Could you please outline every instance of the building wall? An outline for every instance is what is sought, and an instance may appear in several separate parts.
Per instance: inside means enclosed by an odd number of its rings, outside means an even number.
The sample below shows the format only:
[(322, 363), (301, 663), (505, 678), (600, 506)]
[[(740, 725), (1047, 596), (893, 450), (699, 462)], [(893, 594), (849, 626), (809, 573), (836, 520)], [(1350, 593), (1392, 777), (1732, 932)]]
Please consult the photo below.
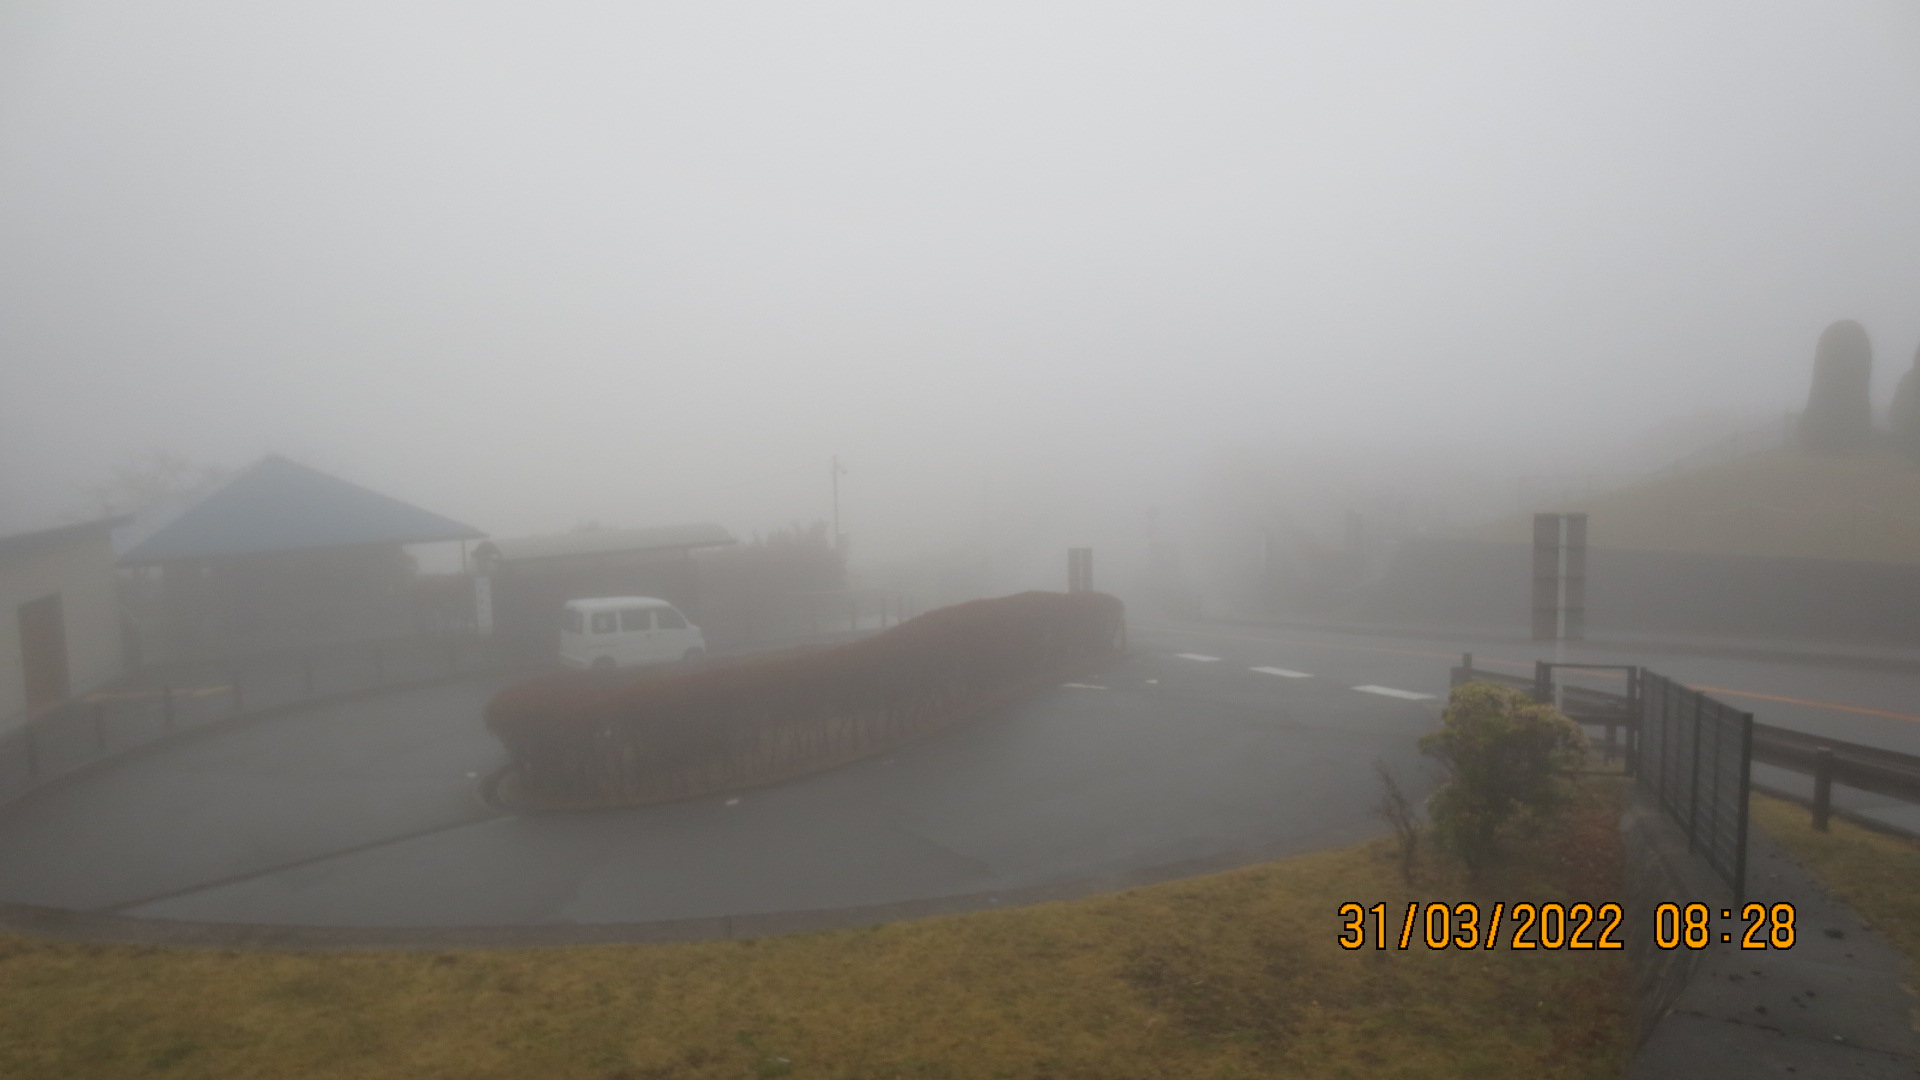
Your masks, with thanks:
[(493, 635), (501, 647), (512, 654), (530, 659), (554, 657), (558, 649), (562, 608), (568, 600), (610, 596), (642, 595), (665, 599), (686, 613), (698, 625), (703, 625), (695, 563), (684, 552), (676, 553), (548, 559), (492, 567)]
[(123, 673), (121, 624), (116, 596), (116, 572), (109, 531), (101, 528), (24, 551), (0, 555), (0, 730), (23, 723), (26, 697), (18, 606), (50, 594), (62, 596), (69, 678), (73, 693), (84, 693)]
[(366, 545), (183, 561), (142, 569), (140, 581), (128, 583), (123, 597), (139, 632), (141, 661), (150, 665), (230, 657), (344, 641), (387, 637), (425, 629), (416, 609), (415, 573), (401, 545)]

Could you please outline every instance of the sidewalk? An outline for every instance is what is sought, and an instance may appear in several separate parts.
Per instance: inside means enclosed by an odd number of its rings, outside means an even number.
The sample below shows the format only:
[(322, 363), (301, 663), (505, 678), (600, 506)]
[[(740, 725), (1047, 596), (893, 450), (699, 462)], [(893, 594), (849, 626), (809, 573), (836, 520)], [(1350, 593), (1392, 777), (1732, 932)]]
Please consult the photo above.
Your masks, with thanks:
[[(1770, 905), (1783, 902), (1794, 904), (1796, 940), (1789, 950), (1748, 951), (1716, 942), (1703, 958), (1690, 983), (1656, 1027), (1627, 1072), (1628, 1080), (1704, 1080), (1723, 1077), (1920, 1077), (1920, 1044), (1913, 1022), (1917, 1000), (1910, 986), (1907, 960), (1765, 834), (1756, 830), (1749, 838), (1748, 900)], [(1725, 921), (1714, 918), (1716, 933)]]

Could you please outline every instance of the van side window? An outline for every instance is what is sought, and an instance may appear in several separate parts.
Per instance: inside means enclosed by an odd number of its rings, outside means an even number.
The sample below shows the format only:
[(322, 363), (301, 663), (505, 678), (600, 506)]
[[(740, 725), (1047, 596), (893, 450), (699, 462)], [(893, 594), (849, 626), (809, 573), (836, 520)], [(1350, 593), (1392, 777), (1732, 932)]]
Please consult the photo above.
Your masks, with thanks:
[(596, 612), (591, 615), (592, 630), (593, 634), (607, 634), (615, 632), (616, 626), (616, 612)]
[(630, 609), (619, 612), (622, 631), (642, 631), (651, 629), (652, 625), (649, 618), (650, 612), (645, 609)]
[(656, 610), (659, 625), (663, 628), (670, 629), (681, 629), (686, 627), (686, 621), (677, 610), (669, 607)]
[(564, 612), (565, 627), (568, 631), (576, 634), (585, 632), (585, 619), (579, 610), (569, 609)]

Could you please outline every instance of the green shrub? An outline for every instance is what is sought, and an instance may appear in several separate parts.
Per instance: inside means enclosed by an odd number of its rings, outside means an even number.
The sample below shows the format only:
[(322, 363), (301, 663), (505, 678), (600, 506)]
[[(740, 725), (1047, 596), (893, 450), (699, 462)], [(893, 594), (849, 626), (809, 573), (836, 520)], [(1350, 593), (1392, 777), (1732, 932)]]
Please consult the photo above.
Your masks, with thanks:
[(834, 762), (936, 729), (1047, 678), (1120, 655), (1125, 643), (1124, 605), (1110, 594), (1030, 592), (935, 609), (872, 636), (828, 648), (801, 648), (669, 672), (553, 672), (501, 690), (486, 706), (485, 725), (508, 749), (521, 793), (537, 805), (584, 807), (648, 802), (675, 785), (704, 792), (778, 776), (811, 762)]
[(1478, 870), (1496, 854), (1501, 829), (1521, 814), (1550, 812), (1564, 797), (1562, 776), (1583, 760), (1588, 743), (1582, 730), (1552, 705), (1536, 703), (1518, 690), (1487, 683), (1470, 683), (1453, 689), (1445, 712), (1443, 730), (1421, 739), (1421, 751), (1443, 762), (1450, 778), (1433, 796), (1428, 807), (1437, 841), (1460, 857), (1470, 869)]

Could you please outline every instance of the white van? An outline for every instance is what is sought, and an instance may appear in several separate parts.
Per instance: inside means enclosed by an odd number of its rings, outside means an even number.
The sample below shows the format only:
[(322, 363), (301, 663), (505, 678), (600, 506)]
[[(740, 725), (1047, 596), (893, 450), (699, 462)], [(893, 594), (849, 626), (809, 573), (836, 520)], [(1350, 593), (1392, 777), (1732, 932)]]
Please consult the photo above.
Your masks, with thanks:
[(572, 669), (611, 668), (697, 659), (706, 653), (703, 633), (667, 601), (646, 597), (610, 597), (572, 600), (565, 604), (560, 651), (561, 662)]

